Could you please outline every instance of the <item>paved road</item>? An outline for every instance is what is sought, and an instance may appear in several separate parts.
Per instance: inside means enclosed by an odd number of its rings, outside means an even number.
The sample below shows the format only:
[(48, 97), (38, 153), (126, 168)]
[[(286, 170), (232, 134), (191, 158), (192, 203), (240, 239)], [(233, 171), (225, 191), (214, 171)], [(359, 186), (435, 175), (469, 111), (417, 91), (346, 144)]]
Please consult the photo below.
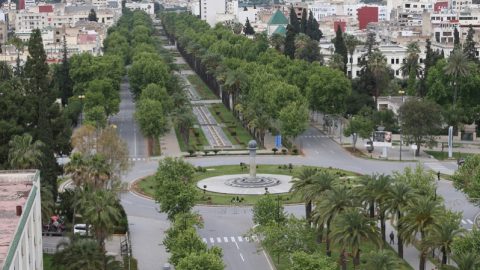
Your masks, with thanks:
[(138, 126), (135, 121), (133, 115), (135, 111), (135, 104), (129, 86), (128, 82), (125, 78), (121, 85), (121, 90), (120, 94), (121, 98), (119, 113), (111, 117), (110, 120), (111, 124), (117, 125), (117, 130), (121, 138), (128, 144), (129, 154), (132, 159), (142, 157), (148, 157), (147, 144), (145, 139), (141, 133)]

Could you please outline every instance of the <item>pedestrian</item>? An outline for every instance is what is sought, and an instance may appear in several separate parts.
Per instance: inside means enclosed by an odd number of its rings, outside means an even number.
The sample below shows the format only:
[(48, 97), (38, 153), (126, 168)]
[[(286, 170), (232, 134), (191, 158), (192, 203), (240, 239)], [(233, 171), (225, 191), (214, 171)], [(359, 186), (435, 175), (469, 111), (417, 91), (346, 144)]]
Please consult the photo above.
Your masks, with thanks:
[(440, 180), (440, 176), (441, 174), (439, 170), (437, 173), (437, 178), (439, 182)]
[(389, 236), (390, 238), (390, 243), (389, 241), (390, 244), (394, 244), (394, 232), (392, 231)]

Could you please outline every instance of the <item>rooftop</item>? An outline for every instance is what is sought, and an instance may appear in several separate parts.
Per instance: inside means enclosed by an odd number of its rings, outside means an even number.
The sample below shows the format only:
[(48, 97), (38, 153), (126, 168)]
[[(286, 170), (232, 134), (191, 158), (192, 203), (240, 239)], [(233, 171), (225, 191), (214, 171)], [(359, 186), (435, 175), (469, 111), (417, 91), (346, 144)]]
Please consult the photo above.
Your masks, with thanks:
[(21, 216), (17, 216), (15, 207), (20, 206), (27, 211), (28, 211), (25, 206), (33, 186), (33, 182), (37, 180), (37, 171), (0, 171), (0, 268), (2, 268), (6, 259), (9, 248), (14, 240), (17, 228), (20, 222)]
[(273, 15), (272, 15), (267, 24), (270, 25), (286, 25), (288, 24), (288, 20), (285, 16), (281, 11), (277, 9)]

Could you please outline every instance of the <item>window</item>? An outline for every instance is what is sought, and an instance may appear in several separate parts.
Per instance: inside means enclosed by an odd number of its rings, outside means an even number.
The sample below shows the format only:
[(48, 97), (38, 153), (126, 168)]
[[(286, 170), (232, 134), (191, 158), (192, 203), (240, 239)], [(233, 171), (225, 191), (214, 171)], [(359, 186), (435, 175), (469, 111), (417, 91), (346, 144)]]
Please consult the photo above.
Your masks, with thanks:
[(399, 64), (399, 58), (397, 58), (395, 62), (397, 63), (395, 64)]
[(391, 60), (391, 64), (394, 64), (395, 63), (395, 59), (393, 57)]

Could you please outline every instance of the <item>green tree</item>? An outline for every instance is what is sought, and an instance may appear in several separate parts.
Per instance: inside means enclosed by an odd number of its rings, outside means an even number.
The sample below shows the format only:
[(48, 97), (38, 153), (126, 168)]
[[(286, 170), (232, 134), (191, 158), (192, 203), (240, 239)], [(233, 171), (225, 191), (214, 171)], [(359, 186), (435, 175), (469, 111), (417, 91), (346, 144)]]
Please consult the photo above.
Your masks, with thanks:
[(168, 247), (168, 251), (171, 255), (169, 260), (173, 265), (177, 266), (182, 259), (189, 256), (191, 254), (196, 254), (207, 251), (207, 244), (203, 242), (196, 232), (194, 228), (188, 228), (177, 236), (171, 246)]
[(114, 225), (120, 221), (121, 214), (117, 206), (119, 204), (115, 192), (108, 190), (99, 189), (92, 192), (88, 192), (82, 193), (87, 197), (82, 200), (84, 203), (81, 208), (81, 213), (87, 224), (91, 224), (93, 227), (93, 231), (98, 244), (101, 250), (105, 250), (105, 239), (113, 233)]
[(479, 268), (480, 266), (480, 258), (477, 254), (470, 251), (468, 252), (455, 254), (451, 257), (457, 266), (450, 266), (450, 265), (443, 267), (447, 270), (475, 270)]
[(457, 28), (458, 27), (454, 27), (454, 51), (457, 50), (461, 49), (460, 38), (459, 32)]
[(202, 252), (204, 253), (192, 253), (181, 259), (177, 265), (176, 269), (181, 270), (221, 270), (225, 269), (222, 259), (214, 253)]
[(307, 127), (308, 115), (308, 109), (303, 102), (297, 102), (290, 102), (287, 106), (282, 108), (279, 113), (280, 127), (281, 134), (285, 137), (295, 139), (299, 135), (305, 131)]
[(168, 215), (169, 220), (173, 220), (176, 214), (190, 211), (195, 204), (196, 189), (193, 182), (193, 178), (194, 170), (193, 166), (181, 159), (165, 158), (159, 162), (159, 166), (155, 178), (155, 199), (160, 205), (160, 210)]
[(353, 55), (355, 51), (356, 45), (357, 47), (360, 43), (360, 42), (354, 35), (350, 35), (348, 33), (345, 37), (345, 43), (347, 50), (348, 54), (350, 54), (350, 59), (348, 59), (350, 63), (350, 80), (353, 76)]
[(324, 255), (319, 253), (314, 253), (310, 254), (302, 251), (295, 251), (291, 256), (292, 262), (292, 266), (289, 270), (316, 270), (320, 269), (325, 270), (334, 270), (338, 269), (337, 265), (334, 261), (327, 257), (324, 257)]
[(410, 99), (401, 106), (399, 110), (403, 133), (411, 141), (417, 144), (416, 155), (420, 154), (421, 143), (431, 143), (435, 141), (435, 137), (434, 136), (441, 126), (442, 122), (440, 106), (430, 101), (422, 101), (414, 99)]
[(293, 26), (290, 24), (288, 24), (286, 30), (287, 30), (285, 40), (284, 50), (284, 54), (290, 58), (291, 59), (293, 59), (295, 55), (295, 38), (296, 34), (294, 26)]
[(165, 87), (161, 87), (157, 84), (151, 83), (146, 86), (142, 91), (142, 93), (140, 97), (142, 99), (147, 99), (154, 100), (158, 101), (162, 103), (162, 110), (163, 108), (165, 114), (169, 114), (174, 108), (173, 100), (172, 99), (168, 93)]
[(89, 82), (85, 94), (85, 98), (84, 109), (87, 111), (97, 106), (102, 106), (107, 116), (107, 117), (115, 114), (119, 112), (120, 97), (119, 93), (113, 86), (111, 81), (107, 79), (100, 80), (94, 80)]
[(463, 51), (466, 55), (468, 60), (474, 62), (478, 62), (477, 54), (476, 43), (473, 38), (475, 33), (474, 29), (473, 29), (472, 25), (469, 25), (469, 27), (464, 45)]
[(154, 139), (154, 141), (157, 141), (159, 137), (165, 134), (168, 130), (168, 121), (166, 116), (161, 102), (156, 100), (146, 99), (142, 99), (137, 102), (135, 117), (139, 124), (142, 133), (146, 136)]
[(448, 62), (444, 69), (445, 75), (452, 76), (452, 82), (454, 90), (453, 99), (453, 105), (455, 106), (457, 102), (458, 89), (459, 85), (460, 79), (464, 78), (469, 75), (468, 62), (467, 54), (466, 56), (461, 50), (454, 50), (448, 58)]
[(373, 251), (365, 255), (366, 265), (360, 269), (369, 270), (382, 270), (399, 269), (401, 262), (397, 257), (397, 255), (391, 251), (385, 249)]
[(93, 21), (97, 22), (98, 20), (95, 10), (92, 8), (89, 13), (88, 16), (88, 21)]
[(254, 35), (255, 33), (255, 32), (249, 21), (249, 20), (247, 17), (245, 24), (245, 26), (243, 30), (246, 36), (247, 35)]
[(353, 117), (349, 120), (349, 121), (346, 128), (344, 130), (344, 135), (348, 137), (348, 136), (352, 136), (353, 147), (355, 151), (356, 150), (356, 146), (357, 138), (359, 137), (363, 139), (371, 138), (372, 133), (374, 129), (374, 124), (371, 119), (361, 115), (357, 115)]
[(106, 127), (107, 123), (107, 115), (103, 106), (99, 105), (84, 110), (84, 124), (90, 125), (95, 127), (96, 129), (100, 129)]
[(62, 105), (64, 106), (68, 103), (68, 99), (73, 96), (73, 82), (70, 76), (70, 65), (68, 57), (68, 50), (65, 35), (63, 38), (63, 47), (62, 51), (63, 55), (62, 62), (59, 66), (56, 73), (54, 77), (58, 88), (61, 95)]
[(56, 253), (53, 259), (54, 269), (61, 270), (118, 270), (123, 269), (122, 264), (114, 260), (114, 257), (106, 255), (98, 246), (96, 242), (90, 239), (78, 239), (65, 247), (64, 249)]
[(317, 204), (313, 212), (313, 220), (316, 225), (325, 224), (326, 226), (326, 252), (327, 256), (331, 257), (331, 227), (336, 217), (346, 209), (354, 206), (353, 197), (351, 191), (344, 186), (333, 186), (331, 190), (326, 190), (317, 202)]
[[(428, 232), (432, 227), (432, 226), (438, 222), (438, 218), (442, 215), (442, 209), (440, 202), (427, 197), (428, 198), (419, 198), (414, 200), (409, 203), (406, 209), (406, 214), (401, 221), (404, 226), (401, 229), (400, 233), (407, 244), (412, 244), (417, 241), (416, 236), (420, 233), (420, 240), (422, 244), (425, 240)], [(419, 270), (425, 270), (426, 259), (427, 257), (427, 250), (424, 246), (420, 251), (420, 255)]]
[(317, 169), (309, 167), (303, 167), (301, 171), (294, 176), (292, 180), (292, 186), (290, 190), (294, 194), (299, 194), (305, 202), (305, 210), (306, 214), (305, 214), (307, 222), (309, 223), (311, 222), (312, 202), (319, 194), (312, 194), (311, 189), (312, 191), (312, 179), (317, 173)]
[(409, 95), (415, 95), (415, 88), (416, 78), (420, 76), (422, 69), (419, 63), (419, 56), (420, 50), (416, 42), (408, 43), (407, 50), (407, 56), (406, 60), (402, 64), (400, 69), (404, 78), (408, 76), (408, 87), (407, 85)]
[(308, 36), (302, 33), (301, 33), (296, 36), (294, 44), (295, 44), (295, 58), (298, 59), (304, 60), (311, 63), (312, 62), (320, 61), (321, 60), (321, 56), (318, 44), (318, 42), (309, 38)]
[(368, 218), (362, 210), (358, 208), (350, 208), (339, 214), (335, 220), (331, 235), (332, 239), (335, 244), (339, 245), (342, 251), (340, 256), (343, 256), (345, 250), (350, 250), (352, 255), (354, 268), (358, 267), (360, 264), (360, 247), (363, 241), (367, 240), (371, 242), (376, 246), (379, 247), (383, 244), (374, 220)]
[(294, 34), (295, 35), (299, 33), (300, 33), (300, 29), (301, 29), (299, 20), (293, 7), (291, 7), (290, 10), (289, 18), (290, 24), (293, 28)]
[(307, 9), (303, 9), (302, 14), (302, 15), (300, 23), (300, 33), (307, 34)]
[(342, 57), (343, 62), (343, 66), (342, 70), (345, 74), (346, 72), (346, 65), (348, 61), (348, 51), (345, 42), (343, 33), (341, 28), (339, 24), (336, 30), (336, 35), (334, 41), (333, 41), (335, 49), (335, 53), (341, 55)]
[(381, 93), (382, 87), (387, 84), (389, 77), (388, 72), (387, 61), (384, 55), (380, 51), (374, 50), (369, 56), (367, 62), (367, 66), (369, 70), (374, 76), (375, 85), (374, 87), (375, 107), (377, 107), (377, 103), (378, 97)]
[(477, 204), (479, 203), (480, 193), (480, 155), (474, 155), (466, 158), (464, 163), (455, 173), (453, 177), (453, 181), (455, 188), (460, 190), (464, 192), (467, 196)]
[(285, 219), (285, 215), (283, 205), (280, 201), (279, 197), (275, 198), (274, 196), (270, 195), (265, 195), (260, 198), (255, 204), (253, 208), (253, 223), (261, 225), (267, 225), (272, 222), (280, 223)]
[(285, 45), (285, 37), (278, 33), (274, 33), (270, 38), (270, 45), (278, 51), (278, 52), (283, 53), (283, 52)]
[(42, 148), (46, 146), (39, 140), (33, 142), (33, 137), (29, 134), (24, 134), (21, 136), (16, 135), (10, 140), (9, 144), (8, 163), (12, 169), (31, 169), (38, 168), (41, 166), (44, 155)]

